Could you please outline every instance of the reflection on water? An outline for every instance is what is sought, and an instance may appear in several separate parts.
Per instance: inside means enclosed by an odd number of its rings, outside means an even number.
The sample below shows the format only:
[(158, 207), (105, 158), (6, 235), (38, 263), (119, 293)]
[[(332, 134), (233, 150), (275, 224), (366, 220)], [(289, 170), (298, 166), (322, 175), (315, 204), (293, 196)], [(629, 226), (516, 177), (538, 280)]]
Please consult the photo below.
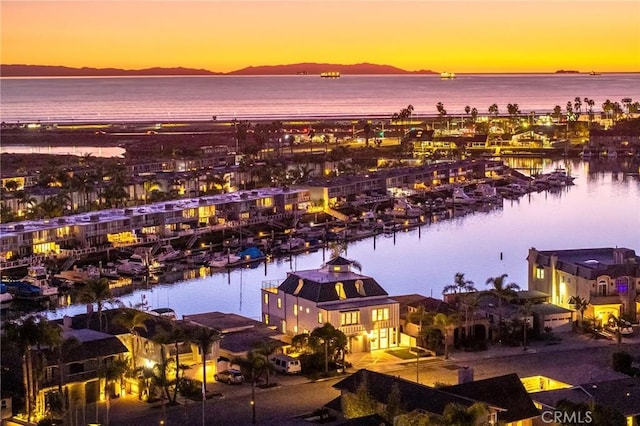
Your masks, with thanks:
[(0, 147), (0, 153), (38, 154), (69, 155), (73, 155), (80, 156), (90, 154), (94, 157), (120, 157), (124, 155), (126, 149), (119, 147), (102, 147), (80, 146), (36, 146), (14, 145), (10, 145)]
[[(456, 272), (465, 273), (465, 277), (474, 281), (477, 288), (484, 289), (487, 278), (507, 273), (509, 280), (527, 288), (527, 253), (531, 246), (541, 250), (599, 247), (627, 247), (640, 251), (640, 180), (638, 176), (638, 164), (630, 161), (585, 163), (577, 161), (559, 162), (537, 159), (520, 159), (511, 164), (546, 172), (562, 166), (576, 176), (575, 185), (554, 191), (534, 192), (515, 200), (505, 200), (501, 208), (473, 212), (447, 219), (443, 218), (421, 227), (397, 233), (390, 237), (378, 236), (349, 243), (346, 247), (346, 257), (358, 260), (363, 266), (362, 273), (373, 277), (392, 295), (418, 293), (439, 298), (444, 286), (451, 283)], [(219, 272), (203, 268), (171, 272), (156, 283), (132, 284), (131, 292), (118, 297), (126, 305), (135, 305), (144, 297), (152, 308), (168, 306), (174, 309), (179, 316), (210, 311), (237, 313), (259, 320), (261, 313), (260, 291), (263, 280), (283, 280), (290, 271), (316, 268), (329, 259), (330, 250), (321, 249), (315, 252), (277, 259), (248, 268)], [(72, 306), (51, 312), (52, 317), (81, 312), (87, 308), (80, 306)]]

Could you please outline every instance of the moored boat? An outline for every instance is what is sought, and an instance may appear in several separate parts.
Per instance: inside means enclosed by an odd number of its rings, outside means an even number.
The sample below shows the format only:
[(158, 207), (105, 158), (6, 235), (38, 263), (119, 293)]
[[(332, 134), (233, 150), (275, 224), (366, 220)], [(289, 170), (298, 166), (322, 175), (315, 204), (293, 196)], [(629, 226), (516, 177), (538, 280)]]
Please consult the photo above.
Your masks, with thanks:
[(23, 281), (36, 287), (40, 289), (40, 295), (45, 296), (54, 296), (58, 294), (58, 288), (52, 285), (51, 284), (51, 280), (47, 271), (46, 267), (40, 265), (28, 267), (27, 272), (27, 276), (23, 278)]
[(235, 263), (239, 262), (241, 259), (241, 257), (234, 254), (228, 253), (227, 254), (221, 253), (216, 253), (208, 263), (208, 266), (215, 268), (222, 268), (226, 267), (231, 266)]

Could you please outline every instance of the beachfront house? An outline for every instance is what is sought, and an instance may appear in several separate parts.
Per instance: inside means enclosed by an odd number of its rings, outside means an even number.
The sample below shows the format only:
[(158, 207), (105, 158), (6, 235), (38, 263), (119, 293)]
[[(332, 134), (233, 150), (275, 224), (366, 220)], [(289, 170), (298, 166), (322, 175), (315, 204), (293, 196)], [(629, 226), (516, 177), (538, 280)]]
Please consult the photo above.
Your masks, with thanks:
[(347, 336), (349, 352), (362, 352), (397, 347), (399, 343), (398, 333), (400, 324), (399, 305), (397, 301), (393, 300), (375, 279), (355, 272), (353, 262), (341, 257), (335, 257), (318, 269), (291, 272), (282, 283), (265, 282), (262, 289), (262, 321), (291, 336), (310, 332), (326, 323), (330, 323)]

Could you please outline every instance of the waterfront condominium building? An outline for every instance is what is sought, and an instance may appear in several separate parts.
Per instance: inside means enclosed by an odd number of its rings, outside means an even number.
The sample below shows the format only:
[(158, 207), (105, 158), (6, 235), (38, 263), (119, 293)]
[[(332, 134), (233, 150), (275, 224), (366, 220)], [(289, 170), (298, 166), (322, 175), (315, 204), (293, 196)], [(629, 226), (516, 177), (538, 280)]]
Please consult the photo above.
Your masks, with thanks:
[(277, 286), (265, 281), (262, 291), (262, 318), (264, 323), (275, 327), (279, 330), (292, 336), (309, 332), (329, 322), (347, 336), (349, 352), (361, 352), (396, 347), (399, 343), (399, 303), (389, 297), (387, 292), (372, 278), (352, 271), (354, 263), (342, 257), (338, 257), (331, 260), (318, 269), (291, 272), (285, 280)]
[(579, 296), (590, 304), (584, 313), (584, 317), (592, 317), (600, 321), (607, 321), (610, 313), (618, 317), (624, 314), (633, 319), (640, 317), (640, 256), (637, 256), (634, 250), (626, 248), (601, 248), (541, 251), (531, 248), (528, 257), (528, 282), (529, 290), (537, 290), (549, 294), (551, 303), (568, 308), (574, 307), (570, 302), (571, 296)]

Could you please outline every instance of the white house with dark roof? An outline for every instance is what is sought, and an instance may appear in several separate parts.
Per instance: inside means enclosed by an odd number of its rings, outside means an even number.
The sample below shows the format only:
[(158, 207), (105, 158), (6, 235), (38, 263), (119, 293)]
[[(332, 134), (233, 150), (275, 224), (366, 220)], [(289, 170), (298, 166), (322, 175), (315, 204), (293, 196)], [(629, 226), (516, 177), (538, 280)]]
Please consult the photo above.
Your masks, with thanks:
[(290, 335), (308, 333), (329, 322), (347, 336), (349, 352), (359, 352), (396, 347), (400, 344), (398, 335), (400, 322), (399, 303), (391, 298), (375, 279), (352, 271), (353, 262), (338, 256), (317, 269), (291, 272), (285, 280), (277, 286), (273, 286), (268, 282), (262, 288), (262, 319), (264, 323)]

